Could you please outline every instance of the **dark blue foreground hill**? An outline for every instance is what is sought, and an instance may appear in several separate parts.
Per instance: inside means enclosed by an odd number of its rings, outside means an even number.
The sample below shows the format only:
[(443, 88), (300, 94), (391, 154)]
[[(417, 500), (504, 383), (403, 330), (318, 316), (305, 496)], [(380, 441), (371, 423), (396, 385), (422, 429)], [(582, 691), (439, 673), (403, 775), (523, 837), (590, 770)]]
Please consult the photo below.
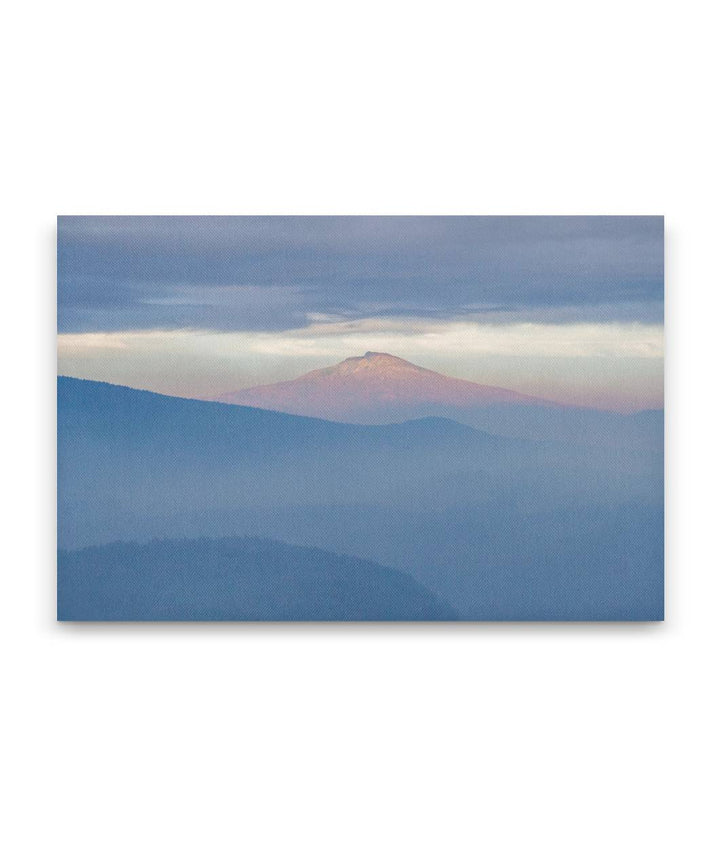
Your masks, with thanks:
[(457, 619), (457, 613), (407, 574), (365, 560), (258, 538), (195, 539), (191, 540), (156, 540), (146, 544), (118, 543), (75, 551), (58, 551), (58, 619), (74, 621), (235, 620), (262, 621), (413, 621)]

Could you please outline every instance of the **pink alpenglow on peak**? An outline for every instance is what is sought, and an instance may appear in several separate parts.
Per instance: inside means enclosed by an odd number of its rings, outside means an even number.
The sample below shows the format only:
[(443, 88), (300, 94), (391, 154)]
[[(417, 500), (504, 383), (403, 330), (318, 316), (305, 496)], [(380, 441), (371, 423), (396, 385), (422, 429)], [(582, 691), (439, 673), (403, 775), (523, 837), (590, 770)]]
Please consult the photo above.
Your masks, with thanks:
[(430, 415), (444, 415), (448, 409), (476, 408), (496, 404), (517, 404), (559, 406), (554, 403), (499, 387), (489, 386), (451, 377), (429, 370), (387, 353), (367, 351), (363, 356), (351, 357), (333, 366), (312, 371), (295, 379), (231, 392), (219, 397), (218, 401), (342, 421), (383, 422)]

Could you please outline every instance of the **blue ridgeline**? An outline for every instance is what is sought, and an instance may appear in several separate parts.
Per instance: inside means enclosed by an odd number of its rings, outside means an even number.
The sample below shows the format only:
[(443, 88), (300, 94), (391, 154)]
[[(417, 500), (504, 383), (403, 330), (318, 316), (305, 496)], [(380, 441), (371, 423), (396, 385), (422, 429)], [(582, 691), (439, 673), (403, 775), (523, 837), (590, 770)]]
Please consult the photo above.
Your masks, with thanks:
[(459, 614), (409, 575), (362, 559), (255, 538), (153, 540), (146, 544), (119, 543), (58, 554), (58, 617), (62, 620), (97, 620), (134, 621), (152, 620), (345, 621), (397, 621), (456, 620)]
[[(536, 431), (541, 440), (496, 436), (447, 419), (427, 418), (395, 425), (365, 426), (342, 424), (243, 407), (168, 397), (97, 382), (58, 378), (58, 504), (60, 617), (89, 619), (150, 617), (148, 592), (177, 618), (409, 619), (657, 620), (663, 616), (663, 468), (661, 416), (614, 417), (615, 441), (594, 445), (592, 425), (606, 435), (607, 414), (583, 413), (583, 436), (551, 441), (552, 431)], [(342, 607), (334, 596), (347, 583), (351, 565), (353, 581), (369, 573)], [(85, 546), (164, 539), (149, 546), (128, 545), (80, 552)], [(384, 594), (386, 614), (369, 588)], [(247, 540), (252, 535), (296, 545)], [(544, 418), (533, 408), (528, 425)], [(508, 420), (506, 407), (496, 417)]]

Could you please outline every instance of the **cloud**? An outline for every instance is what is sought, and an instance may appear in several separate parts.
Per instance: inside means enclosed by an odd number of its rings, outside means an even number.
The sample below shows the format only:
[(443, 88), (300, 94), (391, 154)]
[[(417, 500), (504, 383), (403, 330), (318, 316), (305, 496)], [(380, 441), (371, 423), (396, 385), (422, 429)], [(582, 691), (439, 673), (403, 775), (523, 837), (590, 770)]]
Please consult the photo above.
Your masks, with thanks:
[(662, 326), (637, 323), (590, 324), (487, 324), (477, 320), (435, 321), (422, 318), (372, 318), (353, 320), (330, 320), (324, 317), (303, 327), (274, 333), (264, 331), (252, 333), (187, 330), (168, 331), (162, 330), (62, 334), (57, 338), (61, 357), (104, 349), (108, 351), (132, 349), (139, 351), (205, 348), (218, 355), (236, 353), (341, 359), (368, 350), (385, 350), (399, 355), (410, 352), (438, 356), (450, 353), (534, 357), (570, 356), (587, 358), (624, 357), (663, 359), (663, 330)]
[(63, 217), (58, 220), (58, 322), (62, 332), (190, 327), (224, 330), (280, 330), (297, 324), (308, 314), (358, 319), (372, 314), (445, 318), (480, 310), (500, 320), (585, 321), (635, 320), (655, 323), (662, 318), (663, 284), (663, 218), (651, 217), (164, 217)]
[(455, 376), (564, 401), (623, 409), (638, 409), (662, 406), (663, 366), (663, 328), (659, 325), (636, 323), (590, 324), (488, 324), (476, 319), (439, 320), (416, 317), (381, 317), (350, 320), (319, 318), (304, 326), (279, 332), (255, 331), (146, 330), (64, 334), (58, 337), (59, 372), (191, 397), (209, 397), (239, 388), (291, 378), (369, 350), (390, 352), (420, 365)]

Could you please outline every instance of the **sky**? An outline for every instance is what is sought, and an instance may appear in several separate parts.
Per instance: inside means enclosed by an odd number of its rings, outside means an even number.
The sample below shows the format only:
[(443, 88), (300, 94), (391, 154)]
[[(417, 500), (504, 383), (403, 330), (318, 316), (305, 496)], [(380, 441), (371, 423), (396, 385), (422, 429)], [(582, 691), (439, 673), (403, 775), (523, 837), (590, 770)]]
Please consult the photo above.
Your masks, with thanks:
[(192, 397), (210, 397), (253, 385), (287, 379), (368, 351), (386, 351), (437, 371), (569, 403), (627, 411), (663, 406), (663, 221), (661, 217), (59, 217), (58, 222), (58, 373)]

